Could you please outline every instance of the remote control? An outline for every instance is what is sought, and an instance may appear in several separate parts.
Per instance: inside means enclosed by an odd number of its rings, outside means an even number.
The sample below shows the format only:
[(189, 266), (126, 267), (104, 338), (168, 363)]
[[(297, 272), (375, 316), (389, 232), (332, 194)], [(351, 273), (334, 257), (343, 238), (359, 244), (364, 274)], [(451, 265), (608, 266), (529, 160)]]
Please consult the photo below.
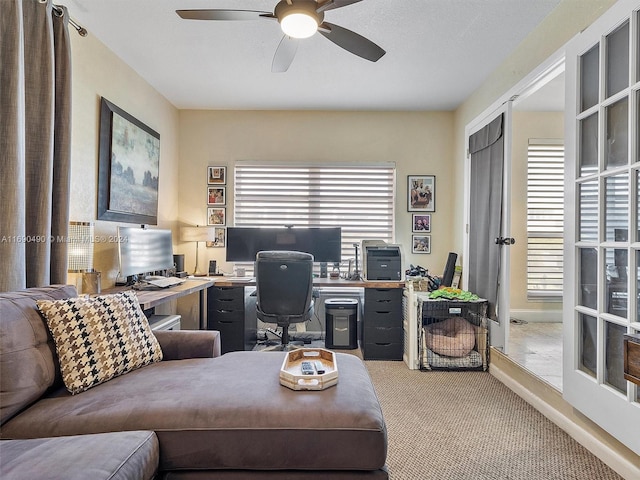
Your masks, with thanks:
[(325, 372), (326, 371), (324, 366), (321, 361), (316, 361), (314, 362), (315, 368), (318, 374), (324, 374)]
[(301, 365), (301, 370), (303, 375), (312, 375), (316, 372), (311, 362), (307, 361), (303, 361)]

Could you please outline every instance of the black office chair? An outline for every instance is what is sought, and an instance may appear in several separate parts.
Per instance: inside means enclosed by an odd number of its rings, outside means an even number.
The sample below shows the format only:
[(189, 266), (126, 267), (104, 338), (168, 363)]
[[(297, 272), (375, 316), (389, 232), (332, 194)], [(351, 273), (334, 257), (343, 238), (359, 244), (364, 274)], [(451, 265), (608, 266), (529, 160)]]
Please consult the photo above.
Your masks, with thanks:
[(313, 262), (314, 258), (311, 254), (294, 251), (259, 251), (256, 256), (255, 269), (257, 297), (256, 305), (257, 313), (257, 318), (266, 323), (274, 323), (282, 327), (282, 350), (290, 349), (288, 329), (291, 323), (303, 323), (312, 317), (314, 309), (313, 300)]

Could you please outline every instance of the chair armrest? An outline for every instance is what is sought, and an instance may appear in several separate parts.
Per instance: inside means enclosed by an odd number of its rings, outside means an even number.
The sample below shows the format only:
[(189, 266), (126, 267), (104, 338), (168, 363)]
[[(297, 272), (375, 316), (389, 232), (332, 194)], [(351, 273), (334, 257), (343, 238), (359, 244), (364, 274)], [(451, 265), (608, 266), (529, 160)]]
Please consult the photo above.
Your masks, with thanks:
[(220, 356), (221, 352), (220, 335), (219, 331), (170, 330), (165, 331), (155, 331), (153, 332), (161, 346), (164, 360), (176, 360), (192, 358), (211, 358)]

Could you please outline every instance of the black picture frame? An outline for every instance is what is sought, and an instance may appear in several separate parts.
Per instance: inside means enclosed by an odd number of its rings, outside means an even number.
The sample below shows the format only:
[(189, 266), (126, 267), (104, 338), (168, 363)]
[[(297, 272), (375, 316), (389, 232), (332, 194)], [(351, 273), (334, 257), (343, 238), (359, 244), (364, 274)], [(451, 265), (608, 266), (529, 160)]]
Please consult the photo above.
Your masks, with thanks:
[(226, 185), (226, 166), (207, 166), (207, 181), (208, 185)]
[(98, 220), (157, 225), (160, 145), (160, 134), (103, 97), (100, 106), (99, 163), (98, 182)]
[(436, 189), (435, 188), (436, 177), (433, 175), (409, 175), (407, 178), (407, 210), (410, 212), (435, 212)]
[(412, 214), (412, 233), (431, 233), (431, 214)]
[(412, 254), (431, 254), (431, 235), (412, 235)]
[(226, 205), (226, 187), (208, 186), (207, 189), (207, 204), (210, 206), (222, 206)]

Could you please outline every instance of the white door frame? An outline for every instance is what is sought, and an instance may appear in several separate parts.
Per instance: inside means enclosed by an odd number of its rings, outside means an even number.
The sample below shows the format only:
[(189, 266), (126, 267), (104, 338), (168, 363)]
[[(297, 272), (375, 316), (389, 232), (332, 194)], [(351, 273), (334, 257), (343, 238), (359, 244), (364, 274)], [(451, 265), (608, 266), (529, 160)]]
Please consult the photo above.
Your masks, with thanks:
[[(501, 237), (510, 237), (511, 209), (510, 201), (511, 195), (512, 130), (512, 102), (521, 95), (526, 96), (539, 88), (546, 78), (553, 78), (564, 69), (564, 47), (556, 52), (520, 81), (469, 123), (465, 127), (464, 189), (465, 193), (464, 214), (463, 271), (464, 285), (468, 284), (469, 265), (468, 260), (469, 252), (470, 198), (469, 194), (470, 184), (470, 157), (468, 153), (469, 137), (479, 130), (490, 121), (502, 113), (505, 115), (503, 124), (504, 146), (503, 201), (503, 217)], [(502, 247), (501, 252), (501, 260), (497, 312), (500, 322), (491, 321), (490, 330), (490, 345), (500, 349), (503, 353), (508, 354), (510, 296), (509, 284), (510, 268), (510, 256), (509, 247)], [(526, 239), (516, 239), (516, 241), (526, 241)]]

